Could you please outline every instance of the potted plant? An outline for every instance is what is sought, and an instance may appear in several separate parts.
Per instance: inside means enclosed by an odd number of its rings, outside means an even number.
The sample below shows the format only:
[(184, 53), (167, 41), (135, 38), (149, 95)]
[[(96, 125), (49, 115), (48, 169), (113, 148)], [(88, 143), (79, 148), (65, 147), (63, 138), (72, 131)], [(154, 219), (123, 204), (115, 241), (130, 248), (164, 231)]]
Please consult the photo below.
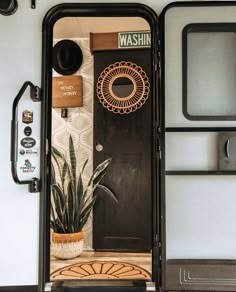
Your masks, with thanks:
[(107, 159), (96, 167), (86, 186), (84, 185), (82, 175), (88, 161), (87, 159), (84, 163), (81, 171), (78, 175), (76, 169), (77, 164), (73, 141), (71, 135), (69, 138), (69, 160), (58, 150), (52, 146), (51, 182), (51, 218), (50, 223), (52, 230), (52, 249), (53, 247), (55, 257), (63, 259), (68, 259), (76, 257), (82, 253), (83, 247), (83, 228), (87, 221), (90, 215), (97, 198), (96, 189), (101, 189), (117, 202), (117, 200), (113, 193), (105, 186), (100, 183), (105, 176), (107, 168), (111, 162), (111, 158)]

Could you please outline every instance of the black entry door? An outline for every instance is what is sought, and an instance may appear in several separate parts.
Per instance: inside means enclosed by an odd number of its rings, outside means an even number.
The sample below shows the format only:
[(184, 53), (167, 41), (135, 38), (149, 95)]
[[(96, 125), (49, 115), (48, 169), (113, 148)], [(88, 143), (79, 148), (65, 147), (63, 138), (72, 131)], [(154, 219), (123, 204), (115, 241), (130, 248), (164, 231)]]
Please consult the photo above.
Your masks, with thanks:
[(93, 246), (96, 250), (139, 251), (150, 251), (151, 247), (152, 222), (151, 199), (152, 195), (151, 178), (151, 91), (147, 101), (141, 108), (134, 112), (127, 114), (117, 114), (110, 111), (102, 105), (97, 96), (97, 81), (102, 71), (111, 64), (122, 61), (129, 61), (141, 66), (146, 73), (150, 81), (151, 61), (151, 54), (149, 49), (117, 51), (96, 52), (94, 55), (94, 161), (94, 167), (108, 157), (112, 157), (112, 162), (108, 170), (105, 178), (103, 184), (107, 186), (114, 192), (118, 199), (118, 205), (105, 194), (99, 194), (97, 203), (94, 209), (93, 220)]

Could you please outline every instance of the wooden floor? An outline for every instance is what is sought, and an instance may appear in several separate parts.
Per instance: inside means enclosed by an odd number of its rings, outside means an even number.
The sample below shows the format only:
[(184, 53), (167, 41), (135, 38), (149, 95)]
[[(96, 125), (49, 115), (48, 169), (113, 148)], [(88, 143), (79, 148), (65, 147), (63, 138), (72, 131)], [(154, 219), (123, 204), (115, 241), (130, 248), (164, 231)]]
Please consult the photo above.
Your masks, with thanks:
[[(151, 253), (126, 253), (104, 252), (83, 252), (82, 255), (74, 259), (68, 260), (61, 260), (57, 259), (53, 256), (51, 256), (50, 269), (50, 273), (51, 275), (60, 269), (64, 268), (67, 266), (75, 265), (79, 265), (81, 263), (86, 263), (96, 261), (113, 262), (120, 262), (130, 264), (138, 267), (145, 270), (146, 271), (150, 274), (151, 274), (151, 268), (152, 264)], [(58, 280), (60, 276), (58, 275), (57, 274), (57, 278), (53, 278)], [(74, 279), (73, 275), (70, 279)], [(62, 275), (62, 279), (66, 279), (63, 277)], [(132, 279), (132, 276), (129, 278)], [(68, 279), (68, 275), (66, 278)]]

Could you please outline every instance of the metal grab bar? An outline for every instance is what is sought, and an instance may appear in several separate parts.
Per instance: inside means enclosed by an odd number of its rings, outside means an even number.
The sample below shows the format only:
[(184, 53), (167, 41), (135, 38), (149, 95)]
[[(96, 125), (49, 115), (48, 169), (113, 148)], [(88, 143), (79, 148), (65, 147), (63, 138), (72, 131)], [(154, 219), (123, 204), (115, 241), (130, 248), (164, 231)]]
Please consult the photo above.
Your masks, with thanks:
[(29, 192), (38, 192), (39, 190), (39, 179), (37, 178), (32, 178), (32, 180), (20, 180), (17, 173), (17, 163), (18, 141), (18, 129), (17, 110), (19, 102), (24, 94), (28, 86), (30, 87), (30, 98), (34, 101), (36, 102), (41, 101), (41, 89), (37, 86), (33, 85), (30, 81), (26, 81), (21, 88), (14, 100), (12, 110), (11, 131), (11, 168), (12, 176), (15, 183), (20, 184), (28, 184), (29, 186)]

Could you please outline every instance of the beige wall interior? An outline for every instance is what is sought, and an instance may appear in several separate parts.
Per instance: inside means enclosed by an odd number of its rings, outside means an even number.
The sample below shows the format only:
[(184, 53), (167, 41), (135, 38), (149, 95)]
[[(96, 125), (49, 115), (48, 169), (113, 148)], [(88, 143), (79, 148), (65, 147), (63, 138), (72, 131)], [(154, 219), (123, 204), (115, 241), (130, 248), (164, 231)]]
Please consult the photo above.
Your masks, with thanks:
[(99, 33), (129, 31), (150, 30), (150, 26), (146, 20), (140, 17), (64, 17), (57, 21), (54, 27), (54, 38), (68, 38), (89, 37), (89, 33)]
[[(68, 118), (61, 118), (61, 109), (52, 108), (52, 144), (62, 152), (68, 154), (68, 147), (69, 135), (72, 135), (77, 155), (78, 167), (78, 171), (80, 170), (85, 160), (88, 159), (88, 163), (85, 170), (83, 179), (86, 184), (93, 171), (93, 97), (94, 99), (93, 90), (94, 86), (93, 73), (93, 57), (89, 48), (90, 41), (89, 36), (90, 32), (94, 33), (103, 32), (134, 31), (143, 30), (149, 30), (150, 28), (148, 23), (144, 19), (136, 17), (131, 18), (115, 17), (102, 18), (100, 17), (90, 18), (69, 17), (58, 20), (54, 27), (54, 45), (62, 39), (71, 39), (79, 44), (83, 53), (83, 61), (82, 65), (75, 75), (81, 75), (83, 79), (83, 107), (75, 108), (69, 108), (68, 113)], [(84, 229), (85, 239), (84, 246), (84, 250), (92, 250), (92, 215)], [(57, 72), (53, 71), (53, 77), (60, 76)]]
[[(89, 38), (70, 38), (80, 46), (83, 52), (83, 61), (82, 65), (75, 75), (81, 75), (83, 79), (83, 107), (69, 108), (68, 111), (68, 118), (61, 118), (61, 108), (52, 108), (52, 144), (62, 152), (69, 154), (68, 144), (69, 142), (69, 135), (73, 135), (72, 136), (77, 157), (77, 163), (78, 167), (77, 172), (80, 171), (86, 159), (88, 159), (87, 165), (84, 171), (83, 181), (87, 184), (93, 170), (93, 57), (90, 52), (89, 43)], [(85, 250), (92, 250), (92, 218), (89, 219), (84, 229), (85, 238), (84, 245)], [(57, 72), (53, 71), (53, 77), (60, 76)], [(59, 39), (54, 39), (54, 44), (61, 40)]]

